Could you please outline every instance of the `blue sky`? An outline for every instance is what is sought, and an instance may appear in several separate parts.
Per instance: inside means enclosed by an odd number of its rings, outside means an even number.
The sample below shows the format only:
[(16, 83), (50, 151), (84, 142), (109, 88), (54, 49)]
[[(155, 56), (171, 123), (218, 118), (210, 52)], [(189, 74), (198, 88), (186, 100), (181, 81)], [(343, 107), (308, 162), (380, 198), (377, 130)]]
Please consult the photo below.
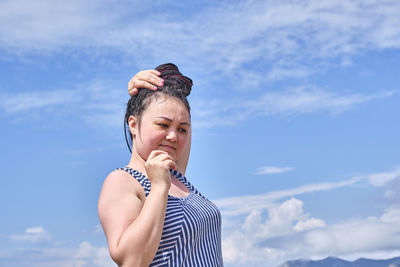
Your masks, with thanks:
[(191, 96), (193, 133), (192, 148), (187, 177), (200, 191), (220, 207), (223, 217), (223, 252), (226, 266), (276, 266), (289, 259), (334, 256), (350, 259), (361, 257), (386, 258), (400, 255), (400, 127), (398, 122), (400, 93), (400, 3), (396, 1), (316, 1), (156, 1), (41, 1), (3, 0), (0, 4), (0, 90), (1, 152), (0, 209), (0, 266), (114, 266), (108, 255), (106, 244), (97, 216), (96, 205), (102, 182), (110, 171), (127, 164), (130, 156), (123, 139), (123, 108), (128, 99), (127, 83), (135, 72), (169, 62), (177, 64), (183, 73), (193, 79), (194, 85)]

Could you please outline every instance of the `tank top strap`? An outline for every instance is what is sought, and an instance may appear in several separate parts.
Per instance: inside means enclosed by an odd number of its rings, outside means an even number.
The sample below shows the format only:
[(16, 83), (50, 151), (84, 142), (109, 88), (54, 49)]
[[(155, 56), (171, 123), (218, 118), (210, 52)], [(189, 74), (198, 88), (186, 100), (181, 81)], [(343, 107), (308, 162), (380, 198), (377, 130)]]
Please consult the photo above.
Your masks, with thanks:
[(206, 198), (191, 184), (183, 174), (175, 170), (173, 170), (171, 169), (170, 171), (172, 175), (173, 175), (185, 185), (189, 190), (195, 194), (199, 195), (204, 198)]
[(118, 168), (115, 170), (121, 170), (125, 171), (133, 176), (142, 186), (145, 192), (146, 198), (149, 194), (151, 189), (151, 185), (149, 180), (145, 175), (138, 171), (128, 167), (121, 167), (123, 168)]

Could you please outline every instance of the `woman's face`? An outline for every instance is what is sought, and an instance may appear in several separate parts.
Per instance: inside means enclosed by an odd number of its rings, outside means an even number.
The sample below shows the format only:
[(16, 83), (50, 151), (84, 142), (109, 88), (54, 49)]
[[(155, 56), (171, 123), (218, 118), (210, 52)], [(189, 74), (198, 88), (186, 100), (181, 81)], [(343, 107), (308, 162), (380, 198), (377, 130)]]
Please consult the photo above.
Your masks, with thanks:
[(143, 112), (139, 124), (137, 118), (131, 116), (129, 120), (130, 129), (133, 134), (133, 140), (132, 142), (134, 151), (144, 160), (147, 160), (150, 153), (154, 150), (162, 150), (166, 152), (177, 161), (183, 154), (183, 149), (188, 141), (190, 128), (190, 116), (183, 103), (178, 99), (168, 96), (161, 96), (157, 98), (153, 98), (148, 106)]

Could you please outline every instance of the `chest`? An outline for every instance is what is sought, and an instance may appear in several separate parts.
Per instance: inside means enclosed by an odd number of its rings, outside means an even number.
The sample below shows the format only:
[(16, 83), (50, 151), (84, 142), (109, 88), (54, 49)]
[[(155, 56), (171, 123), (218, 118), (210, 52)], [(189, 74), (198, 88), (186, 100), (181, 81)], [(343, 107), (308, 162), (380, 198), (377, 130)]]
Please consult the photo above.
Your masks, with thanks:
[(189, 194), (189, 190), (183, 183), (173, 176), (171, 174), (171, 186), (168, 193), (171, 197), (172, 196), (180, 198), (184, 198), (188, 196)]

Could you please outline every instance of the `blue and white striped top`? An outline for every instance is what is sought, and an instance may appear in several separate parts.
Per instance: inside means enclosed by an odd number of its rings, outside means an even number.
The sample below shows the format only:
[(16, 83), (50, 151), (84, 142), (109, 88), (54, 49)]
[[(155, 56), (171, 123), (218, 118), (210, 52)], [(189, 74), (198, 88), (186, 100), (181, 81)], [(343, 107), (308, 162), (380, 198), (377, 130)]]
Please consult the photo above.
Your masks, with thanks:
[[(150, 266), (193, 266), (197, 267), (202, 266), (223, 266), (221, 246), (221, 215), (216, 205), (200, 194), (187, 180), (180, 172), (170, 170), (172, 174), (188, 188), (189, 194), (187, 197), (181, 198), (168, 195), (168, 200), (166, 209), (166, 213), (162, 235), (158, 250)], [(150, 180), (139, 171), (126, 167), (120, 169), (129, 173), (143, 186), (147, 198), (151, 189)]]

